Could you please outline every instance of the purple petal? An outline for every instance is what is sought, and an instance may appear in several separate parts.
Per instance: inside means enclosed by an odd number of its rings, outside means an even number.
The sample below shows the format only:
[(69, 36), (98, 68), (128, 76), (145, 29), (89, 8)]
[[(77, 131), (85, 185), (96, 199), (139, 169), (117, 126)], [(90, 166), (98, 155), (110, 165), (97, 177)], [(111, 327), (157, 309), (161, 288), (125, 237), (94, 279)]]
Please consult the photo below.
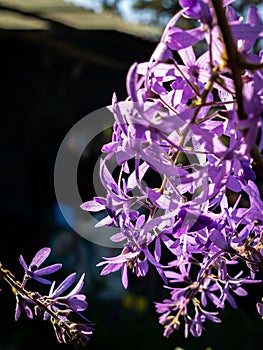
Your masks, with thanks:
[(23, 256), (21, 255), (20, 254), (19, 260), (25, 271), (26, 273), (28, 271), (28, 267), (24, 260)]
[(214, 315), (219, 313), (206, 313), (205, 316), (206, 314), (206, 318), (216, 323), (220, 323), (222, 322), (221, 319), (220, 319)]
[(131, 259), (132, 259), (138, 255), (138, 252), (128, 252), (130, 253), (122, 254), (121, 254), (117, 256), (106, 258), (102, 258), (106, 261), (99, 262), (96, 266), (100, 266), (106, 264), (124, 263)]
[(106, 165), (104, 160), (101, 159), (100, 162), (100, 174), (101, 180), (105, 187), (106, 188), (108, 188), (111, 192), (112, 190), (115, 191), (117, 193), (119, 193), (119, 188), (111, 174)]
[(235, 309), (237, 309), (237, 307), (238, 307), (236, 302), (232, 295), (229, 293), (228, 294), (227, 299), (231, 306)]
[(119, 105), (117, 99), (116, 95), (114, 92), (112, 100), (112, 104), (114, 116), (116, 120), (116, 121), (122, 130), (125, 135), (127, 135), (127, 127), (126, 122), (123, 116)]
[(188, 65), (190, 66), (194, 64), (196, 60), (194, 51), (192, 47), (193, 46), (189, 46), (189, 47), (183, 49), (179, 51), (180, 57), (182, 58), (183, 62), (186, 66)]
[(253, 46), (257, 39), (262, 29), (261, 26), (257, 25), (258, 26), (252, 26), (248, 24), (238, 24), (231, 26), (231, 28), (234, 39), (237, 40), (241, 39), (242, 41), (242, 51), (245, 52), (249, 50)]
[(125, 289), (126, 288), (128, 287), (128, 277), (127, 264), (124, 264), (122, 267), (122, 283)]
[(37, 275), (33, 275), (32, 278), (40, 283), (47, 285), (52, 283), (51, 282), (51, 281), (48, 280), (44, 278), (36, 276)]
[(104, 218), (98, 222), (95, 226), (95, 228), (101, 227), (103, 226), (112, 224), (113, 221), (111, 217), (109, 216), (108, 216)]
[(169, 33), (167, 39), (167, 45), (170, 49), (175, 50), (179, 50), (195, 44), (199, 39), (199, 38), (195, 36), (190, 34), (189, 32), (185, 31), (180, 28), (176, 27), (172, 27), (174, 28), (170, 28)]
[(261, 25), (261, 21), (260, 16), (258, 9), (255, 5), (250, 5), (248, 10), (247, 19), (247, 23), (248, 23), (252, 25)]
[(236, 12), (233, 7), (229, 6), (227, 6), (225, 12), (228, 22), (237, 21), (239, 18), (238, 14)]
[(185, 12), (186, 15), (192, 18), (199, 18), (201, 10), (200, 3), (200, 1), (198, 0), (179, 0), (179, 3), (182, 8), (186, 8), (187, 9)]
[(167, 60), (173, 57), (172, 51), (169, 49), (165, 43), (161, 41), (157, 46), (153, 53), (151, 57), (150, 62), (152, 61), (156, 61), (158, 62), (162, 61)]
[(80, 205), (80, 207), (81, 209), (89, 211), (94, 212), (100, 211), (105, 209), (105, 205), (103, 205), (93, 200), (89, 201), (88, 201)]
[(257, 311), (259, 314), (259, 315), (263, 317), (263, 304), (261, 303), (257, 303), (256, 305)]
[(78, 293), (82, 288), (84, 284), (85, 273), (83, 273), (80, 278), (78, 282), (74, 288), (72, 290), (67, 296), (68, 297), (72, 296)]
[(237, 289), (233, 290), (234, 293), (240, 296), (247, 296), (248, 294), (248, 293), (244, 288), (238, 287)]
[(127, 183), (127, 189), (134, 189), (136, 187), (138, 180), (141, 181), (146, 172), (149, 168), (149, 166), (148, 164), (144, 162), (138, 167), (138, 171), (139, 177), (137, 180), (136, 176), (137, 178), (137, 172), (134, 170), (129, 177)]
[(76, 273), (72, 273), (56, 288), (52, 295), (54, 298), (59, 296), (60, 295), (67, 289), (71, 286), (75, 279), (76, 275)]
[(159, 150), (153, 150), (148, 148), (143, 152), (142, 156), (145, 161), (155, 170), (160, 173), (164, 173), (165, 175), (170, 176), (179, 177), (188, 174), (187, 171), (168, 162), (167, 159), (162, 159), (162, 157), (161, 153), (158, 155), (154, 152)]
[(223, 7), (225, 7), (229, 5), (235, 1), (236, 0), (223, 0)]
[(101, 272), (100, 275), (106, 275), (110, 273), (114, 272), (120, 269), (123, 265), (122, 263), (117, 263), (115, 264), (109, 264), (104, 267)]
[(155, 266), (155, 267), (162, 268), (163, 265), (156, 261), (155, 259), (148, 249), (145, 249), (144, 251), (145, 255), (151, 264)]
[(157, 237), (155, 241), (155, 246), (154, 255), (157, 262), (159, 262), (161, 257), (161, 242), (160, 237)]
[(17, 299), (16, 307), (15, 312), (15, 320), (16, 322), (19, 318), (21, 314), (21, 306), (19, 300)]
[(50, 274), (57, 271), (62, 268), (62, 264), (58, 263), (56, 264), (54, 264), (38, 270), (33, 274), (36, 276), (41, 276)]
[(50, 288), (49, 295), (49, 296), (53, 295), (54, 288), (56, 283), (56, 281), (53, 281), (53, 282)]
[(230, 247), (222, 233), (219, 231), (216, 230), (212, 232), (209, 238), (217, 247), (223, 250), (228, 250)]
[(242, 188), (239, 180), (233, 176), (229, 176), (228, 181), (227, 179), (226, 187), (232, 191), (236, 193), (241, 192)]
[(213, 154), (216, 154), (221, 155), (222, 153), (227, 151), (227, 147), (221, 142), (221, 140), (209, 131), (202, 128), (198, 125), (191, 125), (191, 129), (194, 135), (195, 135), (195, 139), (200, 143), (200, 146), (203, 146), (204, 149)]
[(51, 251), (51, 249), (47, 247), (46, 247), (44, 248), (43, 248), (37, 252), (30, 265), (36, 265), (38, 267), (46, 260), (49, 255)]
[(87, 309), (88, 303), (84, 300), (83, 300), (85, 297), (85, 295), (77, 295), (79, 296), (75, 296), (69, 299), (67, 303), (70, 308), (76, 311), (83, 311)]
[(155, 191), (150, 188), (147, 188), (147, 192), (149, 200), (155, 205), (159, 208), (166, 209), (176, 209), (178, 206), (178, 204), (174, 203), (171, 199), (166, 196), (159, 193)]
[(105, 153), (109, 153), (115, 150), (119, 144), (119, 141), (114, 141), (116, 142), (110, 142), (106, 144), (103, 145), (101, 149), (102, 152)]
[(148, 270), (148, 264), (146, 258), (144, 261), (138, 262), (138, 264), (136, 270), (136, 275), (139, 276), (145, 276), (147, 274)]
[(119, 232), (120, 233), (115, 234), (109, 238), (114, 242), (118, 242), (122, 241), (126, 238), (124, 234), (123, 236), (123, 233)]
[(25, 302), (23, 306), (25, 313), (26, 311), (26, 315), (30, 318), (32, 319), (33, 317), (33, 313), (29, 306), (28, 306)]
[(136, 85), (137, 79), (137, 68), (138, 64), (136, 61), (130, 68), (127, 74), (126, 83), (126, 87), (128, 94), (133, 102), (138, 102), (137, 91)]

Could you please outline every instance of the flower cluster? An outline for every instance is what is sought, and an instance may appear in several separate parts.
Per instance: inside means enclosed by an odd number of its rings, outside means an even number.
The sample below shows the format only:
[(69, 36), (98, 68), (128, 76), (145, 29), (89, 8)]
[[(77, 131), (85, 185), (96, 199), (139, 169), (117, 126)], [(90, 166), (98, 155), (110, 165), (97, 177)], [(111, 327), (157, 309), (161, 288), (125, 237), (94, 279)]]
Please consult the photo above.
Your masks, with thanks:
[[(257, 8), (251, 5), (245, 19), (237, 14), (231, 4), (234, 0), (178, 0), (182, 8), (170, 21), (164, 31), (160, 41), (148, 62), (134, 63), (127, 74), (128, 99), (120, 102), (114, 94), (111, 109), (115, 119), (111, 142), (102, 147), (105, 156), (100, 165), (100, 179), (106, 190), (106, 197), (96, 197), (80, 206), (86, 211), (103, 211), (106, 215), (96, 226), (116, 226), (120, 232), (112, 236), (112, 240), (124, 244), (119, 256), (104, 258), (97, 266), (103, 266), (102, 275), (120, 270), (124, 287), (128, 286), (129, 272), (139, 277), (146, 275), (150, 264), (156, 269), (171, 297), (156, 303), (156, 310), (160, 315), (159, 321), (164, 327), (164, 335), (168, 336), (183, 323), (186, 337), (190, 333), (197, 338), (201, 335), (206, 319), (219, 323), (218, 310), (223, 309), (227, 302), (233, 307), (238, 307), (235, 297), (248, 295), (243, 285), (262, 282), (256, 275), (263, 266), (263, 206), (261, 188), (263, 169), (261, 152), (263, 148), (263, 51), (256, 49), (258, 40), (263, 34), (263, 28)], [(113, 158), (117, 161), (119, 171), (118, 176), (113, 176), (108, 169), (107, 162)], [(147, 175), (160, 179), (158, 187), (149, 186), (146, 181)], [(182, 17), (190, 20), (186, 30), (177, 25)], [(256, 306), (262, 316), (262, 303)]]
[[(45, 320), (50, 320), (54, 328), (58, 342), (67, 344), (72, 343), (84, 346), (89, 340), (94, 330), (94, 326), (81, 312), (85, 311), (88, 305), (86, 301), (86, 296), (79, 293), (83, 287), (85, 274), (82, 275), (73, 289), (67, 295), (62, 294), (71, 287), (76, 277), (76, 273), (71, 274), (55, 288), (55, 280), (53, 283), (46, 278), (42, 277), (53, 273), (59, 270), (63, 266), (58, 263), (46, 267), (40, 268), (41, 264), (50, 256), (51, 249), (46, 247), (38, 251), (28, 267), (22, 255), (20, 257), (20, 262), (24, 269), (24, 276), (21, 283), (15, 280), (13, 274), (0, 266), (0, 276), (11, 286), (16, 298), (15, 320), (18, 320), (23, 310), (30, 319), (37, 315)], [(52, 284), (48, 295), (42, 295), (38, 292), (34, 292), (26, 289), (26, 285), (30, 278), (45, 285)], [(68, 318), (73, 312), (82, 319), (83, 323), (73, 322)]]

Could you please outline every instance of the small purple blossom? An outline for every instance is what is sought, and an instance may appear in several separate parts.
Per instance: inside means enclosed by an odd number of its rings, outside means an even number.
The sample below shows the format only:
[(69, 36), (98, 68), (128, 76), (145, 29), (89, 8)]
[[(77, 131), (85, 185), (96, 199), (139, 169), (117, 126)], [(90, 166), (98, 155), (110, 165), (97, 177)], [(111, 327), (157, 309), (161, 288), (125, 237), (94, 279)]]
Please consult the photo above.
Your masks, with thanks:
[[(59, 285), (55, 290), (55, 280), (52, 284), (49, 293), (48, 298), (51, 300), (49, 308), (56, 312), (60, 310), (62, 306), (65, 308), (63, 312), (71, 313), (72, 311), (79, 312), (86, 310), (88, 305), (86, 301), (86, 296), (83, 294), (78, 294), (82, 288), (84, 284), (84, 280), (85, 274), (83, 273), (78, 282), (72, 290), (66, 295), (62, 296), (62, 295), (67, 289), (71, 287), (76, 277), (76, 273), (71, 273), (65, 280), (59, 284)], [(50, 316), (47, 312), (44, 316), (45, 319), (49, 318)]]
[(212, 13), (211, 8), (208, 1), (198, 0), (180, 0), (179, 2), (181, 7), (186, 9), (185, 14), (187, 16), (191, 18), (198, 19), (203, 23), (208, 25), (212, 25)]
[(112, 272), (119, 271), (117, 270), (121, 269), (122, 281), (124, 287), (127, 288), (128, 286), (128, 269), (135, 273), (137, 277), (141, 277), (146, 275), (148, 271), (148, 261), (152, 263), (156, 268), (162, 278), (166, 281), (165, 273), (162, 270), (162, 265), (157, 262), (156, 260), (148, 250), (147, 248), (137, 247), (137, 249), (132, 250), (132, 247), (126, 247), (122, 250), (121, 254), (115, 257), (108, 258), (104, 258), (103, 257), (104, 261), (98, 263), (97, 266), (107, 265), (101, 270), (101, 275), (106, 275)]
[(46, 284), (51, 284), (50, 280), (45, 279), (40, 276), (51, 274), (59, 270), (62, 266), (63, 265), (59, 263), (55, 264), (39, 269), (40, 265), (47, 259), (52, 249), (48, 248), (41, 248), (36, 254), (32, 260), (29, 266), (26, 263), (22, 255), (20, 255), (20, 262), (24, 269), (25, 273), (26, 279), (30, 279), (31, 278), (41, 283)]
[(15, 318), (16, 322), (19, 318), (21, 314), (21, 311), (24, 310), (27, 316), (28, 317), (32, 319), (33, 317), (33, 313), (31, 309), (28, 304), (31, 304), (32, 307), (32, 302), (27, 298), (23, 296), (18, 293), (16, 295), (16, 301)]

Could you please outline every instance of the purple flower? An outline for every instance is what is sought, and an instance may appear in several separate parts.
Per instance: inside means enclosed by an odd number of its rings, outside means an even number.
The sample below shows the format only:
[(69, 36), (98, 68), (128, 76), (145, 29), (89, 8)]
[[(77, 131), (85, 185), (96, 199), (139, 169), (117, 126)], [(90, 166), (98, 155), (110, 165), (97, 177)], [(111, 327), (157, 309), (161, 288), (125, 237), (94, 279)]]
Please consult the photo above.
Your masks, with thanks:
[(31, 300), (30, 300), (24, 296), (23, 296), (17, 292), (16, 293), (16, 300), (15, 317), (16, 322), (19, 318), (21, 314), (21, 310), (24, 310), (27, 316), (32, 319), (33, 317), (33, 313), (31, 309), (28, 304), (33, 304)]
[[(84, 347), (88, 342), (94, 330), (94, 329), (93, 325), (89, 324), (76, 323), (72, 322), (71, 324), (69, 321), (67, 326), (63, 325), (63, 321), (59, 322), (53, 320), (52, 323), (58, 342), (61, 343), (69, 344), (73, 342), (78, 346)], [(67, 320), (63, 320), (66, 322), (67, 324)]]
[[(135, 210), (133, 210), (133, 206), (138, 203), (141, 203), (144, 198), (143, 196), (134, 197), (129, 195), (128, 192), (132, 190), (136, 185), (138, 185), (147, 168), (145, 165), (143, 170), (139, 165), (137, 170), (136, 168), (136, 175), (131, 174), (127, 182), (123, 181), (123, 188), (116, 183), (109, 171), (105, 163), (106, 162), (101, 162), (101, 179), (103, 186), (107, 189), (107, 193), (106, 198), (98, 197), (94, 197), (93, 200), (86, 202), (81, 205), (81, 208), (88, 211), (98, 211), (105, 210), (107, 215), (107, 216), (100, 221), (96, 226), (97, 227), (105, 225), (110, 226), (114, 225), (118, 227), (120, 226), (120, 221), (124, 215), (131, 220), (135, 220), (139, 213)], [(135, 175), (137, 178), (134, 179)]]
[(228, 301), (230, 305), (234, 308), (237, 308), (237, 304), (233, 296), (233, 293), (239, 296), (245, 296), (248, 294), (246, 290), (242, 287), (243, 284), (248, 283), (258, 283), (262, 281), (258, 280), (253, 280), (249, 278), (245, 277), (241, 277), (243, 271), (240, 271), (236, 276), (232, 277), (228, 274), (225, 276), (225, 280), (222, 283), (220, 287), (221, 294), (219, 300), (219, 304), (217, 305), (220, 309), (225, 307), (225, 302)]
[(20, 262), (24, 269), (25, 273), (25, 278), (28, 279), (32, 278), (33, 279), (41, 283), (46, 284), (51, 284), (51, 282), (50, 281), (46, 279), (41, 277), (41, 276), (50, 274), (55, 272), (59, 270), (62, 266), (62, 264), (58, 263), (39, 269), (40, 265), (47, 259), (52, 249), (48, 248), (41, 248), (36, 254), (28, 267), (22, 255), (20, 255)]
[[(261, 23), (260, 14), (256, 6), (252, 5), (248, 7), (248, 11), (246, 23), (241, 23), (242, 18), (238, 17), (238, 15), (234, 16), (234, 21), (230, 21), (230, 23), (234, 38), (237, 40), (237, 46), (239, 51), (245, 54), (245, 55), (249, 60), (253, 59), (253, 55), (247, 54), (251, 49), (254, 45), (259, 36), (262, 36), (263, 27)], [(232, 14), (231, 19), (233, 18), (233, 9), (231, 10)]]
[(135, 272), (136, 276), (145, 276), (148, 271), (148, 265), (147, 258), (145, 254), (145, 250), (141, 249), (141, 248), (134, 251), (126, 247), (125, 247), (121, 253), (121, 254), (115, 257), (107, 258), (102, 258), (105, 260), (97, 264), (97, 266), (106, 265), (101, 272), (101, 275), (106, 275), (112, 272), (119, 271), (117, 270), (121, 269), (123, 287), (128, 288), (128, 268)]
[[(66, 295), (62, 295), (73, 283), (76, 277), (76, 273), (71, 273), (65, 280), (59, 284), (55, 290), (55, 280), (52, 284), (50, 289), (48, 299), (52, 300), (49, 307), (52, 311), (59, 312), (62, 307), (64, 314), (68, 314), (74, 311), (81, 315), (85, 320), (85, 317), (78, 312), (85, 311), (88, 305), (86, 301), (86, 296), (83, 294), (78, 294), (83, 287), (85, 274), (83, 273), (75, 287)], [(44, 319), (47, 319), (51, 316), (47, 313), (44, 314)]]
[[(85, 311), (88, 305), (86, 301), (86, 295), (79, 293), (83, 287), (85, 274), (83, 273), (74, 288), (66, 295), (61, 295), (71, 287), (76, 277), (76, 273), (72, 273), (55, 288), (55, 280), (52, 284), (47, 298), (48, 302), (47, 309), (50, 311), (45, 311), (43, 316), (44, 320), (50, 319), (55, 331), (57, 339), (60, 343), (69, 343), (74, 342), (79, 345), (84, 346), (89, 341), (90, 337), (94, 330), (94, 326), (90, 322), (81, 312)], [(86, 323), (78, 323), (72, 322), (67, 318), (73, 311), (86, 321)], [(56, 315), (56, 318), (50, 313), (51, 312)]]
[(212, 24), (212, 20), (211, 7), (210, 7), (208, 2), (207, 1), (199, 0), (180, 0), (179, 3), (182, 8), (186, 8), (185, 15), (191, 18), (198, 19), (203, 23), (210, 25)]
[(216, 323), (220, 323), (222, 321), (215, 315), (218, 315), (218, 312), (210, 312), (201, 308), (198, 303), (195, 308), (196, 312), (194, 318), (192, 318), (187, 315), (187, 320), (185, 328), (185, 337), (189, 336), (188, 335), (188, 330), (189, 328), (191, 334), (195, 337), (200, 337), (202, 333), (202, 332), (205, 328), (203, 324), (206, 320), (210, 320)]
[(178, 272), (172, 271), (165, 271), (165, 274), (168, 279), (169, 279), (169, 283), (173, 283), (184, 282), (190, 284), (193, 282), (190, 277), (190, 270), (192, 266), (191, 264), (181, 263), (178, 267), (179, 271)]

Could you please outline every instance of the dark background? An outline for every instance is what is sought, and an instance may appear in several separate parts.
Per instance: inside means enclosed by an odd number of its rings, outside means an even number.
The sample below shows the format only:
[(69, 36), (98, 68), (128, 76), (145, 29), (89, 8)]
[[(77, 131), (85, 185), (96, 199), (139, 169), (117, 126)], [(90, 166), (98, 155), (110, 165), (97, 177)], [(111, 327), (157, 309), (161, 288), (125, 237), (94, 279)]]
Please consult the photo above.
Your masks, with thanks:
[[(237, 311), (227, 308), (223, 315), (223, 323), (219, 325), (207, 323), (207, 329), (200, 339), (184, 339), (182, 330), (165, 340), (152, 301), (161, 301), (166, 295), (162, 288), (162, 283), (152, 270), (145, 279), (132, 279), (127, 291), (121, 291), (116, 279), (116, 295), (107, 294), (109, 278), (99, 276), (99, 269), (92, 266), (100, 261), (103, 252), (71, 230), (57, 212), (53, 181), (54, 164), (59, 147), (68, 130), (79, 120), (89, 113), (110, 104), (113, 92), (122, 100), (126, 97), (125, 81), (127, 72), (132, 63), (148, 60), (156, 45), (154, 41), (111, 30), (81, 31), (54, 23), (49, 31), (0, 30), (0, 94), (1, 98), (0, 179), (2, 237), (0, 247), (0, 260), (5, 268), (10, 269), (18, 279), (23, 275), (18, 260), (21, 253), (29, 264), (37, 250), (45, 246), (51, 246), (53, 250), (50, 260), (64, 262), (64, 269), (57, 275), (60, 280), (76, 269), (80, 274), (84, 269), (88, 276), (86, 291), (89, 304), (87, 315), (96, 325), (96, 330), (86, 349), (174, 349), (178, 346), (188, 350), (204, 350), (210, 346), (213, 350), (227, 350), (234, 349), (251, 350), (261, 349), (260, 341), (263, 324), (255, 309), (255, 303), (262, 296), (258, 288), (249, 288), (256, 299), (237, 298), (240, 307)], [(7, 285), (1, 284), (0, 300), (1, 323), (0, 332), (0, 350), (41, 349), (61, 349), (74, 347), (58, 344), (50, 324), (41, 320), (32, 321), (22, 315), (18, 323), (14, 321), (15, 300)], [(98, 139), (93, 143), (94, 149), (81, 171), (88, 176), (82, 189), (92, 197), (93, 190), (89, 174), (98, 156), (103, 139)]]

